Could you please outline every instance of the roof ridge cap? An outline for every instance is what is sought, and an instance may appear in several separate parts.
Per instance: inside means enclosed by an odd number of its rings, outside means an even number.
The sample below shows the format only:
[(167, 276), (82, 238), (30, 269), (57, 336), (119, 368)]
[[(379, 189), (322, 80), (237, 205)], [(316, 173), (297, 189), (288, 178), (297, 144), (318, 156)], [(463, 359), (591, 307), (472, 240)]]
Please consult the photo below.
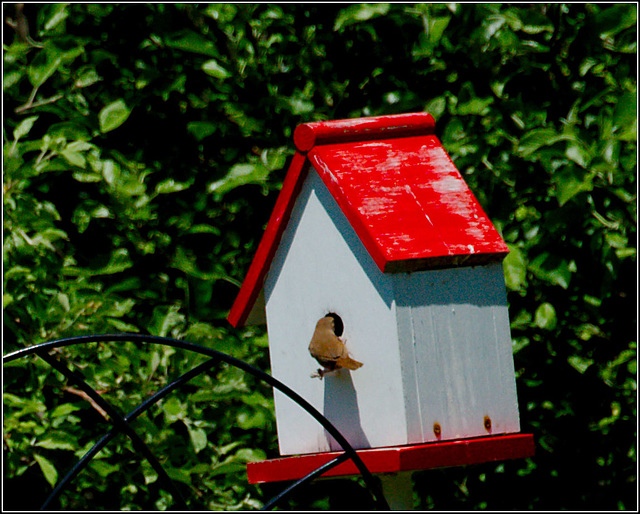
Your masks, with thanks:
[(435, 121), (431, 114), (424, 112), (417, 112), (394, 115), (390, 115), (305, 123), (297, 126), (294, 132), (294, 143), (298, 151), (305, 153), (311, 150), (315, 145), (345, 142), (362, 141), (383, 138), (404, 137), (431, 134), (435, 134)]

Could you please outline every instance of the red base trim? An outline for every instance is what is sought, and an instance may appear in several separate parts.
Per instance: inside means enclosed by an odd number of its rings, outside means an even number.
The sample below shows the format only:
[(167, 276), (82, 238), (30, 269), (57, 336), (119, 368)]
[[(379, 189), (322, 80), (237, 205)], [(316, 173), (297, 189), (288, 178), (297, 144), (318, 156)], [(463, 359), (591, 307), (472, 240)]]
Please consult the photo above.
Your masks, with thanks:
[[(387, 473), (403, 471), (412, 471), (466, 465), (529, 457), (534, 455), (535, 449), (532, 434), (509, 434), (498, 436), (415, 445), (358, 450), (358, 454), (372, 473)], [(300, 479), (343, 452), (325, 452), (319, 453), (287, 457), (247, 463), (247, 471), (249, 483), (264, 483)], [(324, 473), (322, 477), (354, 475), (360, 474), (355, 465), (349, 460)]]

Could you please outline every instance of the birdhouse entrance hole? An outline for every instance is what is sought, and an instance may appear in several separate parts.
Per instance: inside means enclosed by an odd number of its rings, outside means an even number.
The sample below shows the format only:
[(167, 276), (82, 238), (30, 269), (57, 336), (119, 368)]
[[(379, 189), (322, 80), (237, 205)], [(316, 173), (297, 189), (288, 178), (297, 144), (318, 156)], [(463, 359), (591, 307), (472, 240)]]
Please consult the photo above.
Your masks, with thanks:
[(338, 314), (332, 312), (328, 312), (325, 317), (329, 317), (333, 318), (334, 322), (334, 332), (336, 336), (341, 337), (344, 332), (344, 324), (341, 318)]

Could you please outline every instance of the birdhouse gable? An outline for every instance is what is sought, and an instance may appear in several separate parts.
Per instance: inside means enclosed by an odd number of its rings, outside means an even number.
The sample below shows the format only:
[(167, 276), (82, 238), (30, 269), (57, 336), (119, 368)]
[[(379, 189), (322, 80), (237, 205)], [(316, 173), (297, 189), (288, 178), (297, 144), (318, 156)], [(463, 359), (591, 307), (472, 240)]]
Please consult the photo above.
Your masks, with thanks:
[(255, 311), (265, 309), (259, 297), (264, 284), (264, 280), (309, 170), (313, 169), (335, 201), (378, 268), (384, 273), (392, 273), (500, 262), (509, 250), (488, 218), (435, 135), (435, 122), (428, 113), (409, 114), (302, 124), (295, 130), (294, 139), (297, 149), (261, 242), (228, 318), (232, 325), (238, 326), (250, 321), (264, 322), (264, 315)]
[[(272, 373), (321, 410), (355, 446), (364, 447), (385, 445), (391, 435), (397, 440), (406, 440), (405, 404), (396, 400), (402, 397), (400, 355), (389, 351), (398, 344), (391, 276), (380, 271), (316, 171), (310, 169), (304, 182), (264, 281), (264, 294), (269, 337), (269, 349)], [(338, 448), (313, 418), (303, 415), (299, 407), (283, 395), (275, 392), (274, 396), (277, 420), (278, 438), (281, 454), (305, 453)], [(311, 378), (322, 367), (311, 356), (308, 348), (318, 321), (329, 313), (338, 313), (343, 325), (342, 338), (351, 357), (364, 365), (352, 375), (343, 371), (322, 380)], [(383, 424), (376, 420), (379, 405), (385, 405), (387, 414), (393, 423)], [(379, 374), (373, 371), (383, 369), (389, 371), (389, 379), (383, 389), (379, 388)], [(380, 389), (375, 397), (364, 398), (355, 391)]]

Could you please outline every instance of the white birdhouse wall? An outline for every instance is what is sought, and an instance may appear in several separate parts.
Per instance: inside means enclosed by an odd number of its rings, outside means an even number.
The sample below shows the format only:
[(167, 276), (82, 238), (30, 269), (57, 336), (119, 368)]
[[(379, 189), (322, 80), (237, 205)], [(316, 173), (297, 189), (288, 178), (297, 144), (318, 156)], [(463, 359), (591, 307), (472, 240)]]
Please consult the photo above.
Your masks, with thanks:
[(411, 274), (394, 275), (395, 293), (403, 372), (407, 394), (408, 410), (419, 414), (409, 417), (409, 440), (432, 441), (486, 435), (519, 432), (519, 420), (513, 359), (503, 272), (500, 262), (485, 266), (424, 271)]
[[(406, 440), (406, 426), (392, 284), (390, 276), (381, 273), (313, 168), (304, 183), (264, 284), (272, 373), (326, 415), (357, 449), (388, 445), (390, 440)], [(342, 318), (347, 346), (353, 357), (363, 363), (363, 367), (353, 372), (343, 370), (322, 380), (309, 378), (319, 365), (310, 355), (307, 348), (317, 321), (329, 312), (335, 312)], [(323, 428), (297, 405), (276, 391), (275, 400), (278, 434), (281, 454), (306, 453), (339, 449), (335, 442), (330, 441)]]

